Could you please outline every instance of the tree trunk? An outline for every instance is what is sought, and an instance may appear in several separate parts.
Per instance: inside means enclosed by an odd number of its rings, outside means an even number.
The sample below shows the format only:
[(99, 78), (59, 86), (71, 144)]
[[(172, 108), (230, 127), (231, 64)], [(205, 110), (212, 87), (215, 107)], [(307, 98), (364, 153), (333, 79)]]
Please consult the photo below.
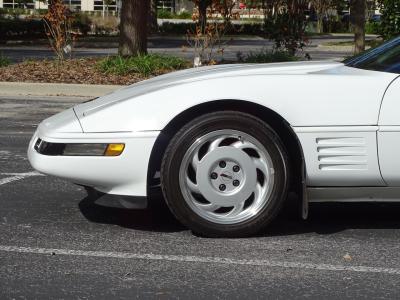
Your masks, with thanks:
[(321, 16), (319, 15), (318, 14), (317, 21), (317, 32), (319, 33), (323, 33), (323, 20)]
[(147, 52), (147, 24), (149, 12), (149, 0), (123, 0), (121, 10), (120, 36), (119, 47), (119, 55), (124, 56), (134, 56), (148, 53)]
[(204, 33), (207, 23), (207, 14), (208, 0), (200, 0), (198, 10), (199, 8), (199, 24), (202, 31)]
[(157, 14), (157, 0), (150, 0), (150, 4), (149, 23), (149, 32), (156, 32), (158, 31)]
[(354, 33), (355, 49), (355, 54), (358, 54), (365, 50), (365, 33), (366, 11), (366, 0), (351, 0), (351, 18), (353, 26)]

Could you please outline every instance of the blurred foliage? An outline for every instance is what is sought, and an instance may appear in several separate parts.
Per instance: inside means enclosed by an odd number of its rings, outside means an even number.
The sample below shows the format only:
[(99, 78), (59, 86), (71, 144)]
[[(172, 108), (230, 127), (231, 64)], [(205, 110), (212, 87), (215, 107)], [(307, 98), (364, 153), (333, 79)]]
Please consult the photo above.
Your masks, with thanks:
[(323, 21), (323, 32), (326, 33), (349, 33), (350, 31), (349, 23), (345, 22), (332, 18)]
[(8, 15), (14, 19), (18, 19), (21, 15), (28, 15), (30, 12), (30, 10), (22, 8), (17, 7), (12, 9), (10, 8), (3, 8), (3, 12)]
[[(229, 28), (227, 28), (226, 33), (228, 35), (250, 35), (263, 36), (265, 33), (263, 24), (259, 22), (249, 23), (234, 24), (230, 24)], [(179, 23), (165, 22), (159, 26), (159, 32), (163, 34), (184, 35), (195, 30), (196, 24), (192, 23)]]
[(225, 39), (224, 38), (232, 26), (231, 21), (239, 19), (240, 15), (236, 12), (232, 11), (236, 3), (234, 0), (192, 0), (195, 4), (197, 9), (193, 14), (192, 18), (196, 23), (194, 30), (188, 30), (187, 35), (187, 41), (193, 52), (193, 65), (196, 67), (204, 64), (211, 65), (216, 63), (215, 56), (217, 54), (223, 56), (225, 47), (229, 40)]
[(317, 25), (316, 27), (318, 33), (322, 33), (324, 30), (324, 20), (328, 19), (328, 10), (332, 8), (333, 8), (334, 2), (333, 0), (310, 0), (310, 6), (313, 10), (314, 12)]
[(182, 11), (177, 14), (173, 16), (177, 19), (191, 19), (192, 17), (192, 13), (191, 13), (187, 11)]
[[(3, 41), (19, 39), (31, 39), (46, 38), (46, 35), (43, 29), (44, 27), (43, 14), (36, 14), (31, 17), (25, 18), (0, 18), (0, 40)], [(118, 18), (114, 16), (107, 16), (103, 17), (95, 15), (91, 15), (83, 12), (73, 13), (71, 12), (69, 16), (71, 34), (72, 33), (78, 36), (85, 36), (89, 34), (102, 35), (116, 35), (118, 32)], [(41, 12), (48, 12), (46, 9)]]
[(0, 8), (0, 19), (3, 19), (7, 13), (6, 9), (2, 8)]
[(92, 34), (101, 35), (117, 35), (119, 31), (119, 21), (117, 17), (115, 16), (109, 16), (111, 15), (103, 17), (101, 16), (89, 16), (89, 19), (91, 28), (91, 32)]
[(381, 24), (380, 22), (370, 21), (366, 23), (365, 28), (366, 34), (380, 34), (381, 30)]
[(0, 54), (0, 67), (5, 67), (11, 64), (11, 61), (1, 53)]
[(36, 9), (33, 11), (33, 15), (37, 15), (40, 16), (45, 15), (48, 11), (48, 9)]
[(163, 19), (191, 19), (193, 14), (187, 11), (183, 11), (175, 14), (169, 10), (163, 9), (159, 9), (157, 12), (157, 17)]
[(288, 51), (290, 54), (295, 55), (296, 51), (303, 48), (307, 44), (308, 40), (306, 33), (307, 19), (305, 13), (308, 7), (308, 1), (304, 0), (282, 0), (280, 3), (279, 9), (272, 7), (265, 9), (265, 31), (266, 37), (274, 41), (276, 49)]
[(75, 13), (72, 20), (72, 29), (80, 33), (80, 34), (87, 35), (91, 30), (92, 20), (88, 14), (83, 13), (79, 12), (80, 13)]
[(66, 54), (71, 54), (72, 48), (72, 44), (73, 36), (71, 26), (73, 18), (71, 12), (62, 0), (53, 0), (49, 5), (48, 12), (44, 15), (43, 20), (45, 24), (45, 31), (49, 41), (50, 45), (57, 57), (59, 61), (63, 60)]
[(45, 38), (46, 36), (43, 29), (44, 23), (42, 20), (32, 19), (26, 19), (22, 20), (16, 19), (0, 19), (0, 40), (5, 41), (24, 38), (28, 38), (32, 39), (39, 38)]
[(379, 32), (385, 40), (392, 38), (400, 34), (400, 0), (379, 0), (379, 7), (381, 11), (382, 15), (381, 17), (381, 21), (379, 25)]
[(158, 9), (157, 12), (157, 17), (163, 19), (172, 19), (174, 18), (174, 14), (170, 10), (164, 9)]
[(243, 57), (240, 53), (236, 56), (240, 62), (251, 63), (266, 63), (283, 62), (298, 61), (299, 59), (298, 57), (293, 55), (287, 51), (262, 49), (264, 50), (262, 50), (258, 52), (251, 52), (245, 56)]
[(170, 71), (184, 69), (188, 67), (189, 65), (187, 61), (179, 57), (154, 54), (149, 54), (140, 56), (128, 57), (114, 56), (103, 59), (97, 65), (102, 72), (121, 75), (134, 74), (139, 74), (146, 77), (153, 75), (158, 75)]

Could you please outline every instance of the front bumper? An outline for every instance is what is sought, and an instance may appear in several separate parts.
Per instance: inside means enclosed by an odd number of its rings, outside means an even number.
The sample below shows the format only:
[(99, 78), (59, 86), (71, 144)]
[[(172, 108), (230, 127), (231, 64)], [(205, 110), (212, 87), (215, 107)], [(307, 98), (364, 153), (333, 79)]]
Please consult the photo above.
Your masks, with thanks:
[[(155, 142), (160, 131), (134, 132), (100, 133), (66, 132), (59, 132), (52, 130), (47, 130), (47, 126), (41, 124), (31, 140), (28, 150), (28, 158), (33, 168), (42, 173), (55, 176), (66, 179), (74, 183), (92, 187), (99, 191), (110, 194), (133, 196), (147, 196), (147, 174), (150, 156)], [(35, 144), (39, 138), (44, 141), (51, 143), (58, 143), (67, 144), (72, 143), (93, 144), (100, 144), (121, 143), (125, 144), (125, 148), (122, 154), (118, 156), (64, 156), (66, 155), (53, 156), (40, 154), (35, 148)]]

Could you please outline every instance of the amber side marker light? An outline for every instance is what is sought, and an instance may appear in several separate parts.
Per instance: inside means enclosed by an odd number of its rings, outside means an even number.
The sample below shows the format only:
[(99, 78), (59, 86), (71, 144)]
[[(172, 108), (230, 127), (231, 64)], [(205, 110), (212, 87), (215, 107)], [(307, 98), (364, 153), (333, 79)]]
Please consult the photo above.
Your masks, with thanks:
[(108, 144), (108, 145), (104, 153), (104, 156), (119, 156), (123, 151), (125, 147), (125, 144)]
[(105, 152), (104, 150), (104, 156), (116, 156), (121, 155), (125, 148), (125, 144), (108, 144), (108, 145)]

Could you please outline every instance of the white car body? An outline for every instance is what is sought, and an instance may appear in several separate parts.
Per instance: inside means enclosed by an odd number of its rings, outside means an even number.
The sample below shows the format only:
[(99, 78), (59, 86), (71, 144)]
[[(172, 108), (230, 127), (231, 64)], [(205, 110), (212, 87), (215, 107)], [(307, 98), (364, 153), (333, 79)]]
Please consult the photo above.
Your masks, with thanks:
[[(240, 103), (254, 103), (275, 113), (288, 123), (298, 139), (304, 156), (305, 174), (305, 183), (310, 201), (397, 201), (400, 184), (400, 161), (397, 156), (400, 151), (400, 80), (398, 74), (358, 69), (336, 62), (297, 62), (253, 65), (228, 65), (199, 68), (176, 72), (161, 76), (132, 85), (90, 102), (84, 103), (47, 119), (40, 124), (30, 143), (28, 154), (32, 166), (40, 172), (64, 178), (78, 184), (89, 186), (106, 193), (130, 196), (147, 196), (148, 186), (148, 170), (152, 151), (158, 137), (169, 124), (189, 110), (218, 101), (236, 101)], [(33, 148), (38, 138), (53, 143), (125, 143), (124, 153), (116, 157), (60, 156), (49, 156), (40, 154)]]

